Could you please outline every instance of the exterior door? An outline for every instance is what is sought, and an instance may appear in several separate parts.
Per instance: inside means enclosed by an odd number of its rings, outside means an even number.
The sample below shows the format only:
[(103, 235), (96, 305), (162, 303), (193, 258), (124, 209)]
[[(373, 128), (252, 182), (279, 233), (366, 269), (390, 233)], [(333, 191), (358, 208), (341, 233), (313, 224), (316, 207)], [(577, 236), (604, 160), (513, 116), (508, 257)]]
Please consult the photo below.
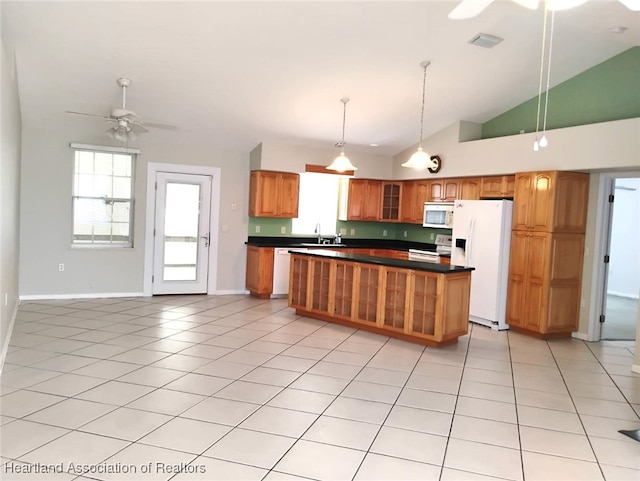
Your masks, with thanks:
[(153, 273), (153, 294), (194, 294), (207, 292), (210, 232), (211, 176), (158, 172), (156, 179), (156, 198)]

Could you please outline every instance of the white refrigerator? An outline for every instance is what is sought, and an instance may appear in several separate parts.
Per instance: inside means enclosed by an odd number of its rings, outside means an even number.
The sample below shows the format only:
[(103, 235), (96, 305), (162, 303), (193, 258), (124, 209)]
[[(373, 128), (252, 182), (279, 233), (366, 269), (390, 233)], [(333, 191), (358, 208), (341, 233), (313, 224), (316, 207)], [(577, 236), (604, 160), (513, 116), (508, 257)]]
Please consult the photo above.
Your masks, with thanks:
[(510, 248), (513, 202), (508, 200), (461, 200), (455, 202), (453, 218), (451, 264), (476, 268), (471, 274), (470, 312), (470, 321), (488, 326), (496, 330), (508, 329), (506, 322), (506, 303)]

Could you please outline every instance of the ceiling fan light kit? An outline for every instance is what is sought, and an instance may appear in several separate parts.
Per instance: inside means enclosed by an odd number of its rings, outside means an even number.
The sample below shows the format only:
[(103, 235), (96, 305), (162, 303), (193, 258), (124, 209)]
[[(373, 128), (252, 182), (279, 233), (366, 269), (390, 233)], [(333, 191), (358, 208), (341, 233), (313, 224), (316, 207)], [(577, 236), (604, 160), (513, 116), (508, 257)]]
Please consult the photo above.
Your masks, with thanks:
[(423, 78), (422, 99), (420, 137), (418, 149), (409, 159), (409, 160), (400, 165), (403, 167), (421, 170), (427, 168), (431, 169), (439, 167), (438, 163), (435, 162), (429, 154), (425, 152), (422, 146), (424, 115), (426, 80), (426, 68), (430, 65), (430, 61), (424, 61), (419, 64), (424, 69)]
[(344, 152), (345, 138), (346, 110), (346, 105), (350, 99), (345, 97), (340, 100), (343, 104), (343, 116), (342, 137), (341, 141), (336, 144), (337, 147), (340, 147), (340, 153), (333, 161), (330, 165), (326, 167), (329, 170), (340, 172), (353, 171), (358, 170), (350, 161), (346, 156)]

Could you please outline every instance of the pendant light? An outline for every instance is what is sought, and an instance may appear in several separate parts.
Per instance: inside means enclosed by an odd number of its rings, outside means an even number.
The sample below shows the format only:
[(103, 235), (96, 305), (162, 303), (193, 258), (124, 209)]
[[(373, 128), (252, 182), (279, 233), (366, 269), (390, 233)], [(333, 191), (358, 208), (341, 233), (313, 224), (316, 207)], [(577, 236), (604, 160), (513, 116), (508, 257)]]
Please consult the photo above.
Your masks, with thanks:
[(420, 137), (419, 146), (417, 150), (405, 163), (401, 164), (402, 167), (411, 168), (418, 170), (428, 168), (435, 168), (438, 164), (432, 160), (429, 154), (424, 151), (422, 146), (425, 100), (426, 78), (426, 68), (430, 65), (430, 61), (424, 61), (419, 64), (424, 70), (423, 80), (422, 99), (421, 120)]
[(358, 169), (353, 165), (345, 154), (344, 151), (345, 139), (346, 107), (347, 102), (351, 99), (347, 98), (342, 98), (340, 101), (344, 104), (343, 113), (342, 140), (335, 145), (340, 148), (340, 153), (333, 161), (330, 165), (326, 167), (329, 170), (333, 170), (338, 172), (353, 171)]

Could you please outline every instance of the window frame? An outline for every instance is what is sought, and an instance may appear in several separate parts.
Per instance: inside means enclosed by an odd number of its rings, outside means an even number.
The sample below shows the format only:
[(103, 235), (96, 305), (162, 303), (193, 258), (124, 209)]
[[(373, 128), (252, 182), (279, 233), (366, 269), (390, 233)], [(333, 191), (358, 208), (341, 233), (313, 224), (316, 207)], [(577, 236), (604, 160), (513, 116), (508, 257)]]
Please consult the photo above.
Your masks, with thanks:
[[(71, 248), (86, 249), (132, 249), (134, 245), (134, 221), (135, 199), (135, 175), (137, 155), (140, 151), (136, 149), (116, 148), (72, 143), (70, 146), (73, 150), (72, 184), (71, 193)], [(94, 155), (94, 159), (96, 154), (121, 155), (130, 156), (130, 193), (129, 198), (121, 197), (94, 196), (80, 195), (76, 192), (77, 182), (78, 152), (89, 152)], [(128, 233), (127, 240), (119, 241), (113, 241), (113, 231), (110, 235), (111, 240), (96, 240), (92, 237), (96, 234), (91, 234), (91, 240), (76, 240), (75, 226), (76, 212), (76, 201), (80, 199), (100, 200), (104, 199), (105, 203), (128, 202), (129, 206)], [(124, 176), (115, 176), (112, 171), (109, 178)], [(94, 169), (93, 175), (98, 175)]]

